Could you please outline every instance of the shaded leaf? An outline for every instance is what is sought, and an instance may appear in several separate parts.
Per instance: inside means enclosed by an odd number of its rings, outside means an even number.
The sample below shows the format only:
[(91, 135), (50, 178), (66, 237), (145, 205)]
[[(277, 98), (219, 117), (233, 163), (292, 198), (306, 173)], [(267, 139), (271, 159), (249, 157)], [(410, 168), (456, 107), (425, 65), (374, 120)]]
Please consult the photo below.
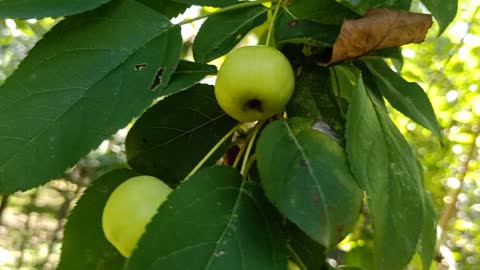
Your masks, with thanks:
[(433, 259), (435, 251), (437, 232), (436, 230), (437, 226), (437, 220), (432, 200), (428, 194), (425, 195), (424, 214), (424, 221), (419, 243), (418, 244), (417, 251), (420, 255), (422, 260), (423, 268), (425, 270), (429, 269)]
[(448, 26), (454, 19), (456, 15), (458, 7), (458, 0), (441, 1), (435, 0), (420, 0), (427, 8), (432, 14), (438, 22), (439, 26), (439, 31), (438, 35), (441, 35)]
[(356, 84), (361, 73), (358, 68), (356, 68), (353, 64), (349, 63), (338, 64), (331, 67), (330, 68), (332, 76), (333, 86), (337, 94), (342, 98), (349, 102), (351, 101)]
[(332, 130), (342, 137), (344, 133), (344, 119), (336, 100), (332, 87), (330, 72), (329, 68), (310, 65), (302, 66), (301, 72), (296, 81), (295, 86), (295, 90), (292, 97), (287, 105), (286, 110), (289, 117), (307, 117), (316, 119), (324, 122), (329, 125)]
[(362, 14), (366, 13), (368, 9), (373, 8), (389, 8), (409, 10), (412, 0), (360, 0), (362, 1), (354, 0), (337, 0), (338, 2), (347, 7), (358, 14)]
[(12, 76), (0, 88), (0, 162), (0, 189), (3, 194), (34, 187), (62, 174), (65, 169), (73, 165), (81, 157), (85, 155), (107, 137), (128, 124), (131, 119), (151, 104), (152, 100), (162, 94), (162, 89), (167, 84), (179, 60), (182, 41), (179, 27), (172, 27), (167, 18), (135, 1), (129, 0), (114, 2), (92, 12), (66, 19), (55, 26), (34, 48)]
[(190, 5), (208, 6), (217, 7), (223, 7), (236, 4), (239, 3), (238, 0), (173, 0), (173, 1)]
[(174, 2), (173, 0), (135, 0), (147, 6), (168, 17), (169, 18), (175, 17), (181, 13), (183, 13), (188, 7), (188, 5), (181, 3)]
[[(167, 97), (148, 110), (137, 121), (128, 134), (126, 141), (127, 158), (129, 163), (135, 170), (144, 174), (155, 176), (170, 184), (174, 185), (183, 179), (220, 139), (231, 129), (235, 126), (236, 120), (231, 118), (220, 108), (215, 99), (213, 87), (208, 85), (197, 85), (189, 90)], [(228, 145), (228, 144), (215, 153), (206, 165), (214, 164), (222, 155)]]
[(89, 10), (94, 9), (110, 1), (111, 0), (71, 0), (67, 1), (61, 0), (25, 0), (21, 1), (17, 0), (2, 0), (0, 3), (0, 18), (10, 18), (27, 19), (34, 18), (55, 17), (59, 17), (76, 14)]
[(269, 199), (281, 213), (285, 215), (312, 239), (326, 247), (332, 247), (350, 232), (358, 216), (362, 197), (362, 193), (352, 176), (346, 162), (346, 158), (343, 148), (327, 135), (312, 128), (314, 121), (302, 118), (293, 118), (288, 121), (279, 120), (271, 123), (263, 130), (258, 140), (256, 151), (258, 167), (262, 184)]
[(130, 170), (123, 169), (110, 172), (102, 176), (93, 183), (82, 196), (76, 205), (69, 217), (65, 228), (64, 237), (62, 244), (62, 252), (60, 258), (60, 262), (57, 268), (58, 270), (113, 269), (121, 269), (125, 261), (125, 259), (105, 237), (102, 228), (102, 217), (104, 207), (110, 195), (116, 187), (131, 177), (138, 176), (138, 174)]
[(412, 0), (397, 0), (390, 4), (384, 7), (388, 7), (392, 8), (397, 9), (409, 10), (411, 6), (412, 2)]
[(304, 0), (300, 1), (296, 0), (297, 1), (287, 1), (288, 5), (287, 7), (290, 13), (294, 15), (296, 19), (303, 20), (307, 20), (323, 24), (340, 24), (347, 18), (354, 18), (359, 16), (334, 0), (324, 0), (320, 1), (316, 0)]
[(202, 25), (198, 32), (192, 47), (194, 57), (197, 62), (205, 63), (215, 59), (225, 54), (231, 50), (250, 30), (266, 21), (267, 17), (267, 8), (261, 5), (258, 5), (216, 15), (210, 16)]
[(263, 195), (262, 189), (256, 184), (243, 181), (239, 173), (230, 167), (213, 167), (201, 170), (186, 180), (175, 190), (170, 194), (168, 199), (159, 209), (139, 243), (138, 248), (133, 254), (127, 264), (126, 270), (140, 269), (161, 270), (165, 269), (174, 270), (202, 270), (206, 269), (215, 270), (241, 270), (245, 269), (266, 270), (286, 270), (287, 263), (286, 256), (286, 240), (281, 230), (281, 219)]
[(369, 59), (371, 58), (363, 60), (367, 68), (365, 72), (371, 75), (376, 88), (379, 89), (393, 107), (405, 115), (429, 130), (434, 134), (440, 138), (442, 137), (440, 125), (437, 120), (431, 103), (428, 97), (422, 88), (416, 83), (409, 82), (402, 78), (399, 74), (395, 72), (381, 59)]
[(414, 13), (401, 10), (375, 9), (370, 9), (363, 18), (352, 20), (347, 20), (343, 23), (340, 34), (334, 45), (332, 55), (327, 63), (330, 64), (359, 57), (372, 51), (384, 48), (395, 47), (411, 43), (419, 43), (424, 40), (427, 30), (431, 27), (432, 23), (431, 15), (425, 14)]
[(386, 48), (373, 51), (366, 56), (369, 56), (387, 58), (391, 60), (393, 65), (397, 71), (398, 72), (400, 72), (403, 68), (404, 61), (401, 47), (394, 47), (390, 48)]
[(296, 226), (292, 224), (288, 224), (287, 231), (288, 229), (290, 252), (294, 252), (295, 256), (299, 258), (307, 269), (323, 269), (326, 263), (326, 248), (321, 245), (309, 237), (301, 230)]
[(276, 21), (275, 30), (275, 39), (278, 44), (287, 43), (303, 43), (316, 46), (332, 46), (340, 33), (340, 25), (334, 24), (324, 24), (304, 19), (302, 20), (292, 17), (292, 15), (286, 12), (283, 12)]
[(217, 68), (215, 66), (193, 62), (185, 61), (183, 60), (179, 62), (174, 74), (171, 77), (169, 84), (163, 90), (163, 96), (171, 95), (184, 90), (188, 89), (208, 75), (213, 75), (217, 72)]
[(406, 266), (415, 252), (423, 222), (423, 203), (423, 195), (422, 176), (410, 147), (389, 117), (385, 107), (377, 97), (366, 91), (362, 79), (359, 78), (350, 106), (347, 118), (347, 130), (346, 134), (348, 158), (350, 166), (359, 184), (366, 190), (369, 206), (373, 219), (375, 251), (375, 269), (401, 270)]

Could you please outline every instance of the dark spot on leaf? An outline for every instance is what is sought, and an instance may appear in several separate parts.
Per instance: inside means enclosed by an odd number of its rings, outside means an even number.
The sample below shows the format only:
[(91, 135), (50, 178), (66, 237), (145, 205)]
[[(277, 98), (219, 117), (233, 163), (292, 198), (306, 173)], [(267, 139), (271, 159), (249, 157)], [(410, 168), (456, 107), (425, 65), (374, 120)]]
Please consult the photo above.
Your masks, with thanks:
[(142, 141), (143, 143), (147, 143), (147, 139), (146, 138), (142, 138)]
[(165, 69), (164, 67), (161, 67), (156, 73), (153, 79), (152, 83), (150, 87), (150, 90), (154, 91), (158, 86), (162, 84), (162, 75)]
[(135, 64), (134, 66), (134, 70), (138, 71), (143, 70), (147, 68), (147, 64)]
[(297, 19), (295, 20), (294, 20), (288, 23), (288, 28), (291, 28), (289, 29), (293, 28), (299, 24), (301, 22)]
[(260, 100), (256, 99), (250, 99), (252, 100), (248, 100), (242, 107), (243, 111), (255, 110), (261, 112), (263, 112), (262, 102)]
[(300, 159), (299, 162), (299, 166), (303, 168), (307, 167), (307, 163), (305, 159)]
[(343, 239), (343, 235), (344, 227), (343, 225), (339, 225), (337, 228), (338, 237), (337, 240), (339, 242)]

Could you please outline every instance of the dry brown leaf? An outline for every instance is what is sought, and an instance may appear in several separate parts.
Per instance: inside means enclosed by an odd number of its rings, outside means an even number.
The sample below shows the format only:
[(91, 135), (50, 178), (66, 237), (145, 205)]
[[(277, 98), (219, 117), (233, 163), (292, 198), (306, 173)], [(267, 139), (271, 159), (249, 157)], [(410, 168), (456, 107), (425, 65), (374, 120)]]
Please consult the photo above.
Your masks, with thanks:
[(432, 16), (428, 14), (413, 13), (407, 11), (376, 8), (368, 10), (364, 17), (357, 19), (344, 21), (339, 35), (333, 47), (332, 55), (329, 61), (323, 64), (330, 64), (355, 58), (362, 56), (374, 50), (399, 46), (410, 43), (421, 43), (425, 38), (426, 33), (432, 24)]

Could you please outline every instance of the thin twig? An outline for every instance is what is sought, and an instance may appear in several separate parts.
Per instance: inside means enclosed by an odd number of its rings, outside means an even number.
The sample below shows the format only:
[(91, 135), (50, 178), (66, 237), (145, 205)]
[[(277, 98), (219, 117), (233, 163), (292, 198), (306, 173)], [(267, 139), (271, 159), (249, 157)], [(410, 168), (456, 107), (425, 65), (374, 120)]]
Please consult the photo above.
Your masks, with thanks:
[(442, 215), (439, 222), (439, 226), (443, 233), (447, 228), (448, 224), (450, 220), (453, 216), (456, 210), (456, 204), (458, 200), (459, 195), (462, 191), (469, 167), (469, 163), (475, 159), (475, 155), (477, 150), (476, 141), (476, 137), (480, 136), (480, 132), (477, 132), (474, 136), (473, 142), (470, 145), (470, 150), (468, 154), (467, 159), (462, 163), (461, 167), (463, 170), (460, 175), (458, 179), (460, 183), (460, 185), (456, 190), (453, 195), (453, 200), (447, 207), (447, 208)]

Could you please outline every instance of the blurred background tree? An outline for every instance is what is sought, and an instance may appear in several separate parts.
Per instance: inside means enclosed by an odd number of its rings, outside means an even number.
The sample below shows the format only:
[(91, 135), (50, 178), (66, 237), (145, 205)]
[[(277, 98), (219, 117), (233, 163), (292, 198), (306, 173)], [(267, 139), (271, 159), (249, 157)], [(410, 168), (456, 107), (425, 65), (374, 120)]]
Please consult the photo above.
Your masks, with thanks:
[[(404, 65), (401, 73), (407, 80), (419, 82), (430, 97), (443, 130), (443, 138), (440, 142), (433, 134), (392, 110), (395, 121), (407, 138), (423, 166), (426, 184), (434, 203), (439, 223), (437, 255), (431, 269), (480, 269), (480, 84), (480, 0), (461, 0), (455, 20), (441, 37), (436, 37), (437, 29), (432, 29), (426, 41), (419, 45), (411, 45), (403, 47)], [(70, 210), (86, 186), (99, 175), (114, 168), (125, 165), (124, 147), (123, 142), (128, 131), (127, 127), (104, 142), (65, 174), (63, 179), (53, 181), (43, 187), (1, 198), (0, 209), (0, 269), (55, 269), (61, 245), (63, 226)], [(58, 21), (52, 19), (24, 20), (0, 20), (0, 84), (10, 75), (37, 40)], [(331, 255), (338, 260), (347, 260), (368, 270), (369, 263), (362, 254), (368, 254), (371, 243), (368, 234), (368, 214), (365, 214), (365, 227), (359, 226), (358, 234), (350, 237), (339, 245), (340, 252)], [(185, 42), (191, 38), (195, 25), (185, 25), (183, 31)], [(415, 1), (411, 9), (420, 12), (428, 12)], [(421, 269), (414, 258), (410, 269)]]

